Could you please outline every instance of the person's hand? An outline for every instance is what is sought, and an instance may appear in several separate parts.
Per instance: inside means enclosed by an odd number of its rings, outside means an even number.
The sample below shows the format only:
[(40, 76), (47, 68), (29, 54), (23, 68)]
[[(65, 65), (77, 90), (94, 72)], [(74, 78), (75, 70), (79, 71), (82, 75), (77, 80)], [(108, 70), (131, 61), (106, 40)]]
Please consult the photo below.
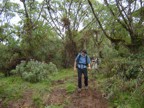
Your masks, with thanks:
[(91, 67), (89, 65), (88, 69), (91, 70)]
[(76, 68), (76, 67), (74, 67), (74, 71), (78, 70)]

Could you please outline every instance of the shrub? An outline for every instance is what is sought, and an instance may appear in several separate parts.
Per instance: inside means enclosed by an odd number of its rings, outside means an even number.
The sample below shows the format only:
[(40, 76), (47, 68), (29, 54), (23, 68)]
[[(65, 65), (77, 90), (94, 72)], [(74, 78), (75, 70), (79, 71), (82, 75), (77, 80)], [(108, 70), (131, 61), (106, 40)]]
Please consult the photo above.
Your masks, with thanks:
[(51, 62), (50, 62), (48, 67), (48, 71), (51, 73), (59, 71), (58, 70), (56, 66), (56, 65)]
[(18, 65), (17, 65), (15, 70), (11, 70), (13, 71), (11, 72), (21, 76), (22, 78), (23, 79), (30, 82), (38, 82), (43, 80), (48, 79), (49, 75), (50, 74), (54, 73), (58, 71), (56, 65), (51, 62), (49, 64), (33, 60), (28, 61), (30, 62), (23, 61)]

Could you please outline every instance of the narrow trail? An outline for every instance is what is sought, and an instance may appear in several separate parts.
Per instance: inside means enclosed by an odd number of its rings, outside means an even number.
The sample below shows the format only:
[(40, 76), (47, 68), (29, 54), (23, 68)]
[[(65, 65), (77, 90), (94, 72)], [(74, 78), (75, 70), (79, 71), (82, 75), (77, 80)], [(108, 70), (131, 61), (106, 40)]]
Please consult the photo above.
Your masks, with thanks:
[[(93, 80), (91, 79), (90, 78), (89, 83), (90, 85), (88, 90), (82, 89), (83, 90), (79, 93), (76, 89), (72, 94), (67, 94), (65, 89), (63, 88), (59, 89), (61, 88), (55, 88), (52, 92), (49, 99), (48, 100), (48, 104), (55, 104), (60, 105), (67, 101), (69, 101), (69, 103), (63, 107), (66, 108), (108, 108), (108, 103), (106, 99), (102, 97), (102, 93), (100, 92), (99, 91), (99, 90), (94, 87), (96, 87)], [(76, 82), (77, 82), (76, 77), (76, 75), (74, 79), (75, 81)], [(68, 81), (66, 80), (62, 83), (66, 83)], [(58, 85), (58, 82), (57, 83)]]
[[(83, 90), (79, 93), (74, 87), (74, 90), (72, 92), (68, 92), (67, 85), (69, 84), (71, 87), (71, 84), (75, 85), (76, 87), (77, 83), (77, 77), (76, 72), (74, 76), (65, 77), (64, 79), (54, 80), (52, 83), (52, 85), (49, 92), (45, 91), (43, 93), (40, 97), (32, 98), (36, 95), (33, 93), (37, 91), (31, 89), (24, 91), (21, 98), (17, 100), (12, 100), (7, 103), (7, 106), (4, 106), (4, 101), (0, 100), (0, 108), (48, 108), (55, 108), (53, 107), (60, 108), (108, 108), (108, 101), (103, 97), (101, 92), (98, 89), (96, 83), (96, 79), (92, 79), (92, 77), (89, 78), (89, 86), (88, 90), (82, 89)], [(37, 94), (38, 96), (41, 94)]]
[(63, 108), (107, 108), (108, 104), (107, 106), (107, 101), (103, 98), (102, 97), (100, 93), (96, 90), (90, 89), (86, 90), (82, 90), (80, 93), (76, 92), (73, 94), (72, 95), (71, 100), (71, 104)]

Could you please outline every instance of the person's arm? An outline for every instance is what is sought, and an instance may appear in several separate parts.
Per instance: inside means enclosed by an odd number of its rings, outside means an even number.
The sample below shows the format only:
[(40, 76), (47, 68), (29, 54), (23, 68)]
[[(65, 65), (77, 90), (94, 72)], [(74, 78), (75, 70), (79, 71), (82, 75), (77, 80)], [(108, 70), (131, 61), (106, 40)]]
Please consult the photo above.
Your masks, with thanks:
[(74, 71), (76, 71), (76, 59), (74, 62)]
[(88, 65), (88, 69), (91, 69), (91, 65), (89, 63)]
[(91, 68), (90, 62), (91, 63), (89, 56), (88, 59), (88, 69), (92, 69)]
[(74, 64), (74, 71), (78, 70), (76, 69), (77, 67), (76, 68), (77, 62), (77, 60), (80, 54), (79, 53), (75, 59)]

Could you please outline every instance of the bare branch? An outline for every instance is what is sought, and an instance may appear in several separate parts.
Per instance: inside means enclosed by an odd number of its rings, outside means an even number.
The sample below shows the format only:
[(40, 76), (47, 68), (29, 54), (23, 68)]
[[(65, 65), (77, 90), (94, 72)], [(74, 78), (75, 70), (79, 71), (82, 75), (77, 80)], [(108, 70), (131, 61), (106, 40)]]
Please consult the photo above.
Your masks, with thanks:
[(76, 12), (74, 21), (73, 26), (74, 30), (76, 30), (75, 27), (77, 21), (77, 17), (79, 13), (80, 9), (81, 11), (82, 5), (82, 1), (80, 1), (78, 7), (77, 12)]
[(39, 19), (42, 13), (44, 6), (44, 2), (43, 2), (41, 10), (38, 16), (38, 17), (34, 23), (35, 26), (36, 23)]
[(53, 24), (59, 33), (58, 34), (61, 38), (64, 37), (64, 36), (61, 31), (60, 28), (59, 28), (54, 20), (58, 21), (56, 22), (59, 23), (59, 21), (58, 20), (53, 18), (51, 12), (50, 8), (51, 10), (50, 2), (46, 0), (47, 5), (47, 9), (51, 20)]
[(129, 30), (126, 25), (125, 23), (124, 25), (123, 21), (122, 23), (118, 17), (116, 17), (116, 16), (112, 9), (110, 7), (108, 2), (106, 1), (108, 0), (104, 0), (105, 3), (109, 9), (111, 13), (118, 22), (127, 30)]
[[(129, 19), (128, 15), (126, 14), (125, 9), (122, 5), (123, 4), (120, 4), (119, 0), (116, 0), (116, 5), (119, 11), (120, 15), (123, 19), (126, 25), (128, 25), (128, 24), (127, 20), (128, 19)], [(127, 18), (127, 19), (124, 17), (126, 16)], [(121, 6), (121, 10), (120, 7), (119, 6)], [(124, 16), (123, 13), (122, 12), (124, 12)]]
[(95, 22), (95, 18), (94, 18), (84, 27), (83, 28), (80, 32), (80, 33), (89, 27)]
[(69, 16), (70, 16), (71, 4), (72, 6), (73, 0), (71, 0), (71, 3), (70, 1), (68, 12)]
[(92, 10), (94, 16), (102, 30), (106, 37), (110, 40), (111, 40), (111, 36), (110, 38), (109, 36), (104, 29), (99, 19), (94, 11), (94, 9), (90, 0), (88, 0), (88, 2)]
[(27, 9), (25, 2), (25, 0), (22, 0), (23, 6), (24, 4), (25, 14), (26, 18), (30, 19), (29, 18), (29, 15)]

